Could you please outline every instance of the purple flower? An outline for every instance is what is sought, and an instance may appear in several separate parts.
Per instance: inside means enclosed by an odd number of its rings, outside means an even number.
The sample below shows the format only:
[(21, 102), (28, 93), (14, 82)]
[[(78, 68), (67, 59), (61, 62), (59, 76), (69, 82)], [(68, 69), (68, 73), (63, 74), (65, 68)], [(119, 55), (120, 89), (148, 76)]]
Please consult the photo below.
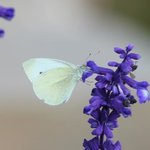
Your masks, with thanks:
[(117, 112), (121, 114), (125, 117), (131, 116), (131, 110), (128, 108), (126, 106), (124, 101), (126, 101), (126, 99), (122, 96), (119, 96), (115, 97), (115, 98), (111, 100), (111, 105), (113, 109), (117, 111)]
[(131, 51), (134, 47), (134, 45), (133, 44), (129, 44), (126, 48), (126, 51), (127, 53)]
[(0, 38), (3, 37), (5, 32), (3, 31), (5, 30), (0, 29)]
[(7, 20), (11, 20), (14, 16), (14, 12), (15, 12), (14, 8), (8, 8), (1, 6), (0, 7), (0, 17), (1, 17)]
[[(88, 61), (87, 63), (87, 67), (90, 68), (89, 72), (92, 72), (98, 74), (104, 75), (109, 74), (113, 74), (113, 70), (106, 68), (97, 66), (94, 61)], [(89, 76), (86, 77), (85, 75), (87, 75), (83, 73), (83, 74), (82, 78), (85, 79)], [(92, 75), (92, 74), (91, 73), (91, 75)]]
[(83, 72), (82, 79), (83, 82), (85, 82), (86, 78), (87, 78), (93, 75), (93, 73), (90, 69), (89, 71)]
[[(0, 17), (6, 19), (6, 20), (10, 20), (13, 19), (15, 11), (15, 9), (10, 7), (8, 8), (1, 6), (0, 7)], [(3, 29), (0, 29), (0, 38), (4, 36), (4, 32), (5, 33)]]
[(102, 134), (105, 134), (107, 138), (112, 138), (113, 136), (112, 130), (117, 127), (118, 127), (117, 118), (120, 117), (119, 113), (118, 113), (114, 110), (110, 113), (104, 109), (102, 111), (98, 110), (96, 110), (97, 115), (95, 118), (95, 114), (93, 115), (92, 113), (93, 118), (91, 118), (87, 121), (91, 124), (91, 128), (95, 128), (94, 129), (92, 132), (93, 135), (97, 135), (98, 136)]
[(135, 89), (137, 94), (137, 98), (139, 99), (139, 103), (144, 103), (150, 100), (150, 97), (148, 89), (149, 83), (145, 81), (140, 82), (133, 79), (131, 75), (133, 71), (137, 70), (137, 66), (134, 61), (140, 59), (140, 54), (131, 53), (134, 46), (130, 44), (124, 49), (116, 47), (115, 46), (114, 51), (119, 55), (123, 62), (109, 61), (108, 66), (117, 67), (115, 71), (111, 69), (98, 66), (94, 61), (87, 61), (88, 72), (87, 70), (82, 76), (83, 83), (89, 77), (94, 74), (96, 74), (95, 82), (95, 86), (91, 93), (91, 98), (89, 101), (89, 105), (85, 106), (83, 112), (92, 117), (88, 121), (92, 129), (92, 135), (97, 136), (90, 141), (84, 140), (84, 146), (86, 150), (114, 150), (121, 150), (121, 145), (119, 141), (114, 144), (112, 141), (113, 135), (113, 130), (118, 127), (118, 123), (117, 119), (122, 115), (125, 117), (128, 117), (132, 115), (131, 109), (131, 105), (137, 102), (136, 98), (131, 94), (131, 90), (128, 87)]
[(150, 97), (148, 89), (147, 89), (149, 85), (149, 83), (145, 81), (139, 82), (127, 76), (125, 76), (123, 77), (124, 83), (125, 81), (127, 85), (137, 90), (137, 95), (140, 103), (144, 103), (149, 100), (150, 100)]
[(83, 145), (85, 149), (83, 150), (98, 150), (99, 148), (99, 141), (98, 137), (94, 137), (94, 138), (88, 141), (85, 139), (84, 140)]
[(118, 141), (114, 144), (112, 141), (107, 139), (104, 143), (104, 150), (121, 150), (121, 145), (119, 141)]
[(121, 64), (119, 63), (114, 61), (110, 61), (109, 63), (108, 61), (108, 66), (117, 67)]
[(84, 113), (88, 115), (90, 115), (92, 111), (96, 110), (98, 108), (103, 105), (103, 106), (107, 104), (106, 103), (103, 99), (98, 96), (93, 96), (90, 100), (90, 105), (86, 106), (84, 109)]
[(140, 104), (141, 103), (145, 103), (148, 99), (149, 101), (150, 99), (149, 91), (145, 88), (138, 88), (137, 91), (137, 95), (139, 99)]

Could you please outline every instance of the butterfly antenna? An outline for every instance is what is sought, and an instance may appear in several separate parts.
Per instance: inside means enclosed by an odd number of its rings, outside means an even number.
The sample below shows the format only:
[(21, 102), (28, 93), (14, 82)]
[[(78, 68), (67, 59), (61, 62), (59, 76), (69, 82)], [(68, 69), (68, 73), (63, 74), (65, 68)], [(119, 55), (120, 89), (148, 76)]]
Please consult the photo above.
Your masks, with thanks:
[(91, 57), (92, 53), (89, 53), (86, 59), (87, 62), (90, 57)]
[(86, 65), (86, 63), (89, 59), (92, 54), (93, 53), (89, 53), (85, 60), (84, 65)]
[(90, 52), (85, 60), (84, 64), (86, 64), (86, 63), (92, 55), (92, 58), (94, 55), (94, 57), (98, 55), (100, 52), (100, 50), (98, 51), (94, 54), (93, 54)]
[(100, 53), (100, 50), (95, 53), (90, 53), (88, 57), (88, 60), (90, 56), (95, 57)]

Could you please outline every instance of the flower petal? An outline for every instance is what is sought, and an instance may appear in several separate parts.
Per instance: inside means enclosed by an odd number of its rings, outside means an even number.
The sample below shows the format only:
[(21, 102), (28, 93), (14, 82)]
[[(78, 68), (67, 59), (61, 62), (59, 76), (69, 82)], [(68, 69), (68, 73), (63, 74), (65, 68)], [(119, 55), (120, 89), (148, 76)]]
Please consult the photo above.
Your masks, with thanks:
[(85, 80), (89, 77), (93, 75), (93, 72), (91, 71), (85, 71), (84, 73), (83, 71), (82, 77), (82, 81), (85, 82)]
[(121, 145), (119, 141), (118, 141), (114, 144), (112, 140), (108, 139), (106, 139), (105, 143), (104, 141), (104, 146), (105, 150), (121, 150)]
[(0, 6), (0, 17), (1, 17), (7, 20), (11, 20), (14, 16), (14, 12), (15, 12), (14, 8), (8, 8)]
[(91, 118), (87, 121), (91, 124), (91, 128), (97, 128), (99, 124), (98, 125), (98, 121), (92, 118)]
[(133, 44), (129, 44), (126, 48), (126, 51), (127, 53), (131, 51), (134, 47), (134, 45)]
[(127, 55), (129, 56), (128, 57), (135, 60), (139, 60), (141, 57), (139, 54), (131, 53)]
[(104, 131), (104, 132), (107, 138), (113, 138), (113, 134), (111, 129), (106, 125), (105, 124)]
[(120, 115), (117, 111), (113, 110), (110, 114), (109, 117), (109, 121), (113, 121), (120, 117)]
[(125, 54), (125, 52), (122, 48), (116, 47), (115, 46), (114, 50), (116, 53), (121, 54)]
[(94, 109), (91, 105), (87, 105), (89, 106), (85, 106), (83, 110), (83, 113), (89, 115), (91, 114)]
[(0, 29), (0, 38), (4, 36), (4, 32), (5, 33), (3, 29)]
[(108, 61), (108, 66), (117, 67), (120, 65), (119, 63), (114, 61), (110, 61), (109, 63)]
[(95, 135), (100, 136), (101, 135), (103, 130), (103, 126), (101, 125), (100, 124), (97, 128), (92, 131), (92, 134)]
[(83, 145), (85, 149), (86, 150), (98, 150), (99, 148), (99, 141), (98, 137), (94, 137), (94, 138), (88, 141), (85, 139), (84, 140)]
[(148, 100), (150, 100), (150, 96), (149, 91), (145, 88), (141, 88), (137, 89), (137, 95), (139, 99), (140, 104), (141, 103), (144, 103)]

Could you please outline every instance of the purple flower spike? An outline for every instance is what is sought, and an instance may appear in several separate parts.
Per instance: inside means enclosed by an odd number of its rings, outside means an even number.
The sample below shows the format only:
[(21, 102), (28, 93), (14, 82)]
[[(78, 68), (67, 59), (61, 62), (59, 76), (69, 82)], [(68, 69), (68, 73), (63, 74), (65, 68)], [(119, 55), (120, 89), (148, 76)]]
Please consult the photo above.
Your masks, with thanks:
[(5, 30), (0, 29), (0, 38), (3, 37), (5, 32), (3, 31)]
[(15, 12), (14, 8), (8, 8), (1, 6), (0, 7), (0, 17), (1, 17), (7, 20), (11, 20), (14, 16), (14, 12)]
[[(10, 20), (14, 17), (15, 9), (13, 8), (5, 8), (7, 7), (0, 6), (0, 17), (6, 19), (6, 20)], [(4, 30), (0, 29), (0, 38), (4, 36), (5, 33)]]
[(89, 73), (85, 72), (82, 77), (84, 82), (90, 75), (96, 74), (95, 82), (96, 80), (95, 86), (92, 90), (91, 94), (91, 98), (88, 106), (84, 107), (84, 113), (91, 116), (91, 117), (88, 121), (92, 129), (92, 135), (97, 136), (89, 141), (85, 140), (83, 146), (84, 146), (85, 150), (121, 150), (121, 145), (119, 141), (115, 143), (112, 141), (113, 137), (113, 130), (118, 127), (118, 119), (120, 116), (127, 117), (131, 116), (132, 112), (131, 111), (131, 106), (137, 102), (136, 98), (132, 95), (131, 91), (128, 87), (132, 88), (136, 90), (137, 96), (139, 103), (144, 103), (150, 100), (150, 95), (148, 89), (149, 83), (145, 81), (140, 82), (133, 79), (131, 75), (133, 71), (137, 69), (137, 65), (135, 65), (134, 60), (140, 60), (140, 54), (130, 53), (134, 46), (130, 44), (124, 49), (116, 47), (115, 46), (114, 51), (119, 54), (121, 59), (123, 59), (122, 62), (109, 61), (108, 65), (112, 67), (116, 67), (116, 70), (114, 71), (111, 69), (98, 66), (94, 61), (87, 61), (87, 67), (89, 67)]

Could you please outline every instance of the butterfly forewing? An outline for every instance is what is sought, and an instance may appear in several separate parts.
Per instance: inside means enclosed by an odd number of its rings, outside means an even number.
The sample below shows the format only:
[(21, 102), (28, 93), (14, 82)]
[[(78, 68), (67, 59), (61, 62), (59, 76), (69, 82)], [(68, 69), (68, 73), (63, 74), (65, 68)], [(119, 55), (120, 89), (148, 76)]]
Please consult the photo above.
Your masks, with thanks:
[(34, 58), (26, 61), (23, 64), (24, 69), (30, 81), (32, 82), (34, 91), (38, 98), (42, 100), (46, 103), (50, 105), (57, 105), (65, 102), (69, 99), (74, 88), (80, 77), (79, 68), (76, 66), (70, 63), (63, 61), (55, 59), (39, 58)]
[(72, 68), (74, 68), (75, 70), (76, 66), (70, 63), (63, 61), (55, 59), (41, 58), (33, 58), (31, 59), (30, 59), (24, 62), (23, 65), (24, 70), (28, 77), (31, 82), (35, 81), (36, 79), (40, 77), (42, 73), (49, 71), (53, 69), (65, 67)]

